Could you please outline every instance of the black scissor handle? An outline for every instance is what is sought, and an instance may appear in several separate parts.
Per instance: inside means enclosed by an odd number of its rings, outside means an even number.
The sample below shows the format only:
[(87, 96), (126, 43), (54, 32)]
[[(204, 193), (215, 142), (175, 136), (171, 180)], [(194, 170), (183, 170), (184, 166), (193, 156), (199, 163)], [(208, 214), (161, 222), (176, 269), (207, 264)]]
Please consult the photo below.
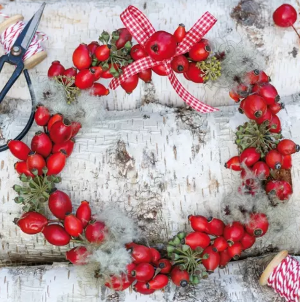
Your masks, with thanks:
[[(0, 103), (1, 103), (8, 92), (17, 79), (18, 79), (24, 68), (24, 64), (23, 61), (19, 61), (18, 65), (16, 65), (16, 67), (12, 75), (0, 93)], [(8, 55), (4, 55), (0, 60), (0, 73), (2, 69), (4, 64), (4, 63), (8, 62), (9, 64), (10, 62)]]
[[(34, 119), (35, 110), (34, 109), (34, 105), (36, 102), (36, 100), (34, 92), (32, 86), (31, 80), (29, 76), (28, 72), (26, 69), (22, 72), (24, 72), (24, 75), (29, 88), (30, 96), (31, 94), (32, 104), (32, 110), (28, 121), (26, 125), (22, 131), (14, 140), (22, 140), (23, 138), (28, 132), (33, 123)], [(6, 144), (1, 146), (0, 147), (0, 152), (4, 151), (8, 149), (8, 145)], [(0, 71), (1, 71), (1, 61), (0, 59)], [(4, 63), (5, 63), (5, 61), (2, 65), (2, 67)]]

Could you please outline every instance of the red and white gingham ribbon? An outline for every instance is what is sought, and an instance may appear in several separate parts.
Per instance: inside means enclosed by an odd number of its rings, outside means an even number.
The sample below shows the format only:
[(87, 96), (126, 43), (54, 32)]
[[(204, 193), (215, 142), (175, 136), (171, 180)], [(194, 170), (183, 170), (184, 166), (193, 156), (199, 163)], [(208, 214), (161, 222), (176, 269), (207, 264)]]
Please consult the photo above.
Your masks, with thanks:
[[(168, 73), (168, 77), (173, 87), (179, 96), (191, 107), (197, 111), (204, 113), (218, 111), (218, 109), (205, 104), (193, 96), (184, 88), (175, 75), (170, 64), (172, 58), (164, 61), (154, 61), (149, 56), (136, 61), (124, 68), (123, 73), (120, 77), (112, 80), (109, 86), (111, 89), (115, 89), (127, 78), (142, 71), (158, 65), (163, 64)], [(144, 14), (134, 6), (129, 6), (121, 15), (120, 17), (124, 25), (139, 44), (143, 46), (150, 36), (155, 33), (155, 29)], [(194, 25), (188, 32), (182, 42), (177, 47), (175, 56), (183, 54), (189, 51), (194, 44), (200, 41), (203, 36), (210, 30), (217, 20), (207, 11)]]
[[(18, 23), (13, 24), (6, 29), (0, 36), (0, 43), (3, 47), (6, 54), (8, 54), (10, 51), (17, 38), (26, 25), (27, 24), (21, 21), (16, 22)], [(41, 43), (49, 38), (43, 33), (37, 31), (33, 38), (29, 47), (23, 57), (23, 61), (24, 61), (29, 58), (35, 54), (40, 52), (44, 50), (42, 47)], [(6, 15), (1, 12), (0, 11), (0, 15), (4, 17), (4, 18), (8, 18), (10, 17)], [(39, 39), (39, 37), (40, 36), (43, 38)]]
[(291, 302), (299, 302), (300, 291), (300, 266), (299, 262), (292, 257), (288, 255), (273, 271), (268, 280), (268, 285), (272, 287), (280, 296), (285, 298), (286, 301)]

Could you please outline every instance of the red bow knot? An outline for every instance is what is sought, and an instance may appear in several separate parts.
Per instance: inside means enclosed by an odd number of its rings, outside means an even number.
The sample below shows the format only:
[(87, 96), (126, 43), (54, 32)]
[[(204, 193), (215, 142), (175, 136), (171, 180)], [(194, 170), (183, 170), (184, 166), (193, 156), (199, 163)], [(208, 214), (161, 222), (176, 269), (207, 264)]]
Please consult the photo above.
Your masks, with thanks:
[[(111, 89), (115, 89), (127, 78), (142, 71), (158, 65), (163, 64), (168, 74), (169, 81), (179, 96), (191, 107), (197, 111), (204, 113), (218, 111), (218, 109), (205, 104), (193, 96), (184, 88), (175, 75), (175, 74), (171, 68), (171, 58), (163, 61), (155, 61), (149, 56), (138, 60), (125, 67), (121, 76), (112, 80), (109, 86)], [(129, 6), (120, 16), (123, 23), (128, 30), (138, 43), (143, 46), (150, 37), (155, 33), (155, 29), (144, 14), (134, 6)], [(210, 30), (217, 20), (207, 11), (194, 25), (188, 32), (181, 43), (177, 47), (174, 57), (188, 52), (193, 45), (201, 40), (202, 37)]]

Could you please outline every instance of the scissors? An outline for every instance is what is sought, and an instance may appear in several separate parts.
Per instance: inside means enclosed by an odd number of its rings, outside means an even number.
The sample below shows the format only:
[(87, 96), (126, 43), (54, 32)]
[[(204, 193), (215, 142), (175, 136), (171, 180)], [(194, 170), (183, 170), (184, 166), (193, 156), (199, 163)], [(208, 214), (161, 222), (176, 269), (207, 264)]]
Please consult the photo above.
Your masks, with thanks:
[[(12, 86), (19, 77), (22, 72), (23, 72), (28, 86), (32, 101), (32, 110), (28, 121), (25, 127), (19, 135), (14, 140), (20, 140), (26, 135), (30, 128), (33, 122), (35, 112), (33, 106), (36, 100), (34, 92), (32, 87), (32, 83), (27, 69), (23, 69), (25, 68), (23, 60), (23, 57), (28, 49), (35, 34), (41, 19), (43, 12), (46, 3), (44, 2), (40, 8), (26, 25), (16, 40), (9, 53), (0, 57), (0, 73), (2, 69), (4, 64), (7, 63), (17, 66), (16, 67), (10, 78), (0, 93), (0, 104)], [(7, 150), (8, 148), (7, 144), (0, 146), (0, 152)]]

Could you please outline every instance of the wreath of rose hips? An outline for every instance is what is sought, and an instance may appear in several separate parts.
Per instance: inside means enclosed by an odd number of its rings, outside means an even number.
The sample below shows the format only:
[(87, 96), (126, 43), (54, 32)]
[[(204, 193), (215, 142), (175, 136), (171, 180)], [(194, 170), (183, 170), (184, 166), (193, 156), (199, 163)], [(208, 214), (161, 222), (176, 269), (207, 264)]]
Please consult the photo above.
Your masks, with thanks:
[(239, 151), (239, 155), (231, 158), (224, 164), (226, 168), (241, 172), (241, 178), (244, 179), (239, 192), (255, 195), (260, 187), (259, 182), (263, 185), (272, 202), (284, 201), (290, 198), (292, 191), (291, 177), (282, 178), (281, 174), (286, 172), (290, 175), (289, 171), (292, 166), (291, 155), (300, 151), (300, 146), (289, 139), (283, 139), (281, 132), (281, 123), (277, 113), (285, 107), (279, 103), (280, 98), (276, 89), (270, 82), (270, 79), (263, 70), (255, 70), (246, 73), (242, 79), (238, 79), (236, 86), (230, 91), (229, 96), (236, 102), (240, 104), (239, 108), (239, 112), (244, 114), (251, 120), (237, 128), (235, 142)]
[[(61, 181), (61, 177), (57, 175), (62, 171), (72, 153), (75, 142), (74, 138), (81, 127), (80, 123), (68, 120), (58, 113), (51, 115), (47, 108), (41, 105), (36, 108), (35, 118), (36, 124), (42, 127), (44, 131), (38, 131), (32, 139), (30, 147), (20, 141), (9, 141), (8, 146), (12, 154), (20, 160), (15, 165), (15, 169), (24, 185), (16, 185), (12, 188), (17, 192), (16, 203), (22, 204), (23, 214), (14, 221), (24, 233), (32, 235), (42, 233), (45, 239), (51, 244), (57, 246), (64, 246), (73, 241), (77, 246), (66, 252), (66, 259), (75, 265), (87, 265), (91, 261), (96, 261), (90, 257), (108, 241), (111, 240), (109, 228), (104, 221), (100, 220), (93, 214), (88, 201), (82, 201), (75, 212), (70, 197), (64, 192), (54, 187)], [(266, 215), (262, 213), (250, 213), (248, 222), (244, 225), (238, 222), (226, 225), (223, 221), (217, 218), (208, 219), (203, 216), (189, 216), (189, 221), (193, 231), (189, 233), (180, 232), (167, 243), (165, 249), (158, 249), (133, 242), (125, 244), (123, 248), (127, 250), (131, 259), (118, 275), (100, 269), (94, 269), (94, 276), (100, 279), (105, 286), (116, 291), (122, 291), (132, 286), (135, 291), (145, 295), (150, 294), (167, 286), (170, 280), (177, 286), (183, 287), (198, 284), (202, 278), (205, 278), (218, 267), (224, 268), (231, 259), (237, 260), (243, 251), (251, 247), (255, 242), (255, 238), (264, 235), (268, 229), (268, 221)], [(278, 148), (287, 155), (292, 146), (281, 143)], [(55, 218), (46, 218), (47, 207)]]
[[(177, 44), (181, 42), (186, 34), (184, 25), (180, 24), (173, 34), (163, 31), (156, 31), (146, 42), (144, 48), (139, 44), (132, 45), (132, 36), (126, 28), (121, 28), (110, 34), (104, 30), (97, 41), (93, 41), (88, 44), (82, 43), (75, 49), (72, 56), (74, 67), (66, 69), (59, 61), (53, 61), (48, 71), (48, 77), (53, 79), (65, 88), (67, 103), (75, 101), (81, 90), (89, 90), (89, 93), (94, 96), (105, 96), (109, 94), (109, 90), (105, 86), (98, 82), (101, 78), (108, 79), (121, 76), (123, 68), (129, 65), (134, 61), (150, 56), (152, 59), (160, 61), (173, 56), (176, 50)], [(224, 58), (224, 54), (213, 54), (208, 40), (204, 39), (195, 44), (188, 53), (174, 57), (171, 63), (171, 68), (177, 73), (182, 73), (187, 80), (197, 83), (204, 83), (210, 80), (215, 82), (221, 75), (221, 62)], [(147, 83), (151, 81), (152, 77), (152, 71), (160, 76), (166, 76), (167, 72), (163, 64), (141, 72), (130, 77), (121, 83), (121, 87), (130, 95), (138, 85), (140, 79)]]

